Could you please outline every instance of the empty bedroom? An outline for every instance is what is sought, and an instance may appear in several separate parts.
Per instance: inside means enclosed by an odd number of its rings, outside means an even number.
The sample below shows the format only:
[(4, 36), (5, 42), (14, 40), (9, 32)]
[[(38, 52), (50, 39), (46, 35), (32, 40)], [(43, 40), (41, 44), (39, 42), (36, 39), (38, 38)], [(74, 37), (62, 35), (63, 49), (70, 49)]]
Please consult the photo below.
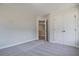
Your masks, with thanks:
[(79, 4), (77, 3), (0, 3), (0, 56), (79, 56)]

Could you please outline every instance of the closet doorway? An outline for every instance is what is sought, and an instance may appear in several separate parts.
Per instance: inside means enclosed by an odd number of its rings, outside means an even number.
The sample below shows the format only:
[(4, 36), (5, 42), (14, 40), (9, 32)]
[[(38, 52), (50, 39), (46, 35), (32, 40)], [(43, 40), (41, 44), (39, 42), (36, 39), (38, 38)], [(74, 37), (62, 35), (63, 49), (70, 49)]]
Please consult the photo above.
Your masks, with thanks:
[(48, 41), (48, 29), (47, 31), (48, 27), (48, 23), (47, 25), (48, 21), (46, 19), (45, 19), (38, 20), (38, 24), (37, 22), (38, 27), (37, 25), (38, 31), (37, 29), (38, 33), (37, 32), (38, 35), (38, 40), (44, 40)]

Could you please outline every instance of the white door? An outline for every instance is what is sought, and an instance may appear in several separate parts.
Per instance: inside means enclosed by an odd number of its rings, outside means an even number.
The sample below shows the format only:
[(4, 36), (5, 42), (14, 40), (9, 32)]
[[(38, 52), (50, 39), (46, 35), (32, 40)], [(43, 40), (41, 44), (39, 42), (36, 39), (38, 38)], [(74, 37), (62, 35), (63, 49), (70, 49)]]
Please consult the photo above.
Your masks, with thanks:
[(58, 15), (55, 16), (54, 25), (54, 42), (63, 44), (63, 35), (62, 31), (63, 27), (62, 24), (63, 26), (63, 19), (62, 18), (63, 14), (62, 16)]
[(68, 13), (66, 14), (59, 15), (57, 16), (58, 15), (55, 16), (54, 25), (54, 41), (58, 43), (72, 46), (75, 46), (75, 40), (76, 36), (74, 35), (76, 35), (75, 30), (75, 17), (73, 13)]
[(75, 23), (76, 18), (75, 20), (75, 15), (72, 13), (67, 13), (69, 14), (65, 14), (63, 18), (64, 26), (63, 30), (64, 30), (66, 31), (62, 33), (64, 33), (64, 44), (72, 46), (75, 46), (75, 43), (76, 41), (75, 42), (76, 38), (75, 34), (76, 35), (75, 27), (76, 21)]

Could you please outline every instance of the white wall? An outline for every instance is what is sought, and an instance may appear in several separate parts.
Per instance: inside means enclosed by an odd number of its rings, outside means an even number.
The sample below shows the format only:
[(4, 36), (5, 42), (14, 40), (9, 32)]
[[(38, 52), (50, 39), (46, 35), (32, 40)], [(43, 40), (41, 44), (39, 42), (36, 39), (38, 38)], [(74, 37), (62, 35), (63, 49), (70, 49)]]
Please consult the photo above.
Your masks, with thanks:
[(22, 7), (21, 9), (21, 6), (17, 6), (5, 5), (0, 5), (0, 49), (3, 48), (4, 48), (18, 44), (26, 42), (33, 40), (35, 40), (35, 31), (36, 33), (35, 26), (35, 16), (31, 13), (30, 12), (26, 7), (26, 9)]
[[(75, 32), (72, 32), (72, 31), (75, 31), (75, 23), (74, 22), (75, 21), (75, 17), (74, 16), (76, 15), (76, 16), (79, 16), (77, 15), (77, 7), (74, 5), (73, 6), (70, 6), (65, 8), (60, 8), (60, 10), (57, 10), (50, 13), (50, 16), (49, 16), (49, 33), (50, 34), (49, 37), (50, 39), (49, 40), (50, 40), (50, 42), (53, 42), (53, 43), (60, 43), (60, 44), (65, 44), (65, 45), (75, 46), (76, 43), (75, 42), (76, 42), (76, 40), (78, 40), (78, 39), (75, 39)], [(67, 31), (64, 33), (62, 32), (63, 28)], [(72, 30), (72, 28), (74, 29)], [(72, 34), (74, 34), (72, 35)], [(78, 20), (78, 19), (77, 19)], [(73, 21), (74, 20), (74, 21)], [(73, 21), (73, 22), (72, 21)], [(70, 24), (69, 23), (70, 23)], [(57, 34), (56, 34), (57, 33)], [(77, 34), (76, 34), (77, 35)], [(72, 40), (73, 39), (73, 40)]]

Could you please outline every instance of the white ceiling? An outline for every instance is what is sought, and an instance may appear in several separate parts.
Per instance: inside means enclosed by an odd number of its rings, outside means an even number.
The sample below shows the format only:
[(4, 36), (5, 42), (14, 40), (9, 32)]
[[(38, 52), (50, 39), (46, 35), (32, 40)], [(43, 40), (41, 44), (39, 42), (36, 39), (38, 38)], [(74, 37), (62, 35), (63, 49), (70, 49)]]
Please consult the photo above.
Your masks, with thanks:
[(54, 3), (45, 3), (47, 4), (44, 3), (42, 4), (31, 4), (32, 6), (33, 9), (34, 7), (35, 12), (39, 14), (40, 15), (44, 15), (49, 13), (53, 11), (59, 10), (59, 9), (71, 6), (75, 5), (73, 4), (66, 4)]
[(73, 4), (69, 3), (71, 4), (65, 3), (26, 3), (22, 4), (24, 3), (20, 3), (14, 4), (15, 3), (11, 4), (12, 3), (8, 4), (0, 4), (1, 7), (2, 5), (5, 6), (11, 6), (15, 7), (13, 6), (21, 8), (22, 10), (22, 8), (27, 10), (27, 9), (32, 13), (38, 16), (46, 15), (47, 14), (51, 12), (52, 11), (58, 10), (62, 8), (72, 6), (76, 4)]

